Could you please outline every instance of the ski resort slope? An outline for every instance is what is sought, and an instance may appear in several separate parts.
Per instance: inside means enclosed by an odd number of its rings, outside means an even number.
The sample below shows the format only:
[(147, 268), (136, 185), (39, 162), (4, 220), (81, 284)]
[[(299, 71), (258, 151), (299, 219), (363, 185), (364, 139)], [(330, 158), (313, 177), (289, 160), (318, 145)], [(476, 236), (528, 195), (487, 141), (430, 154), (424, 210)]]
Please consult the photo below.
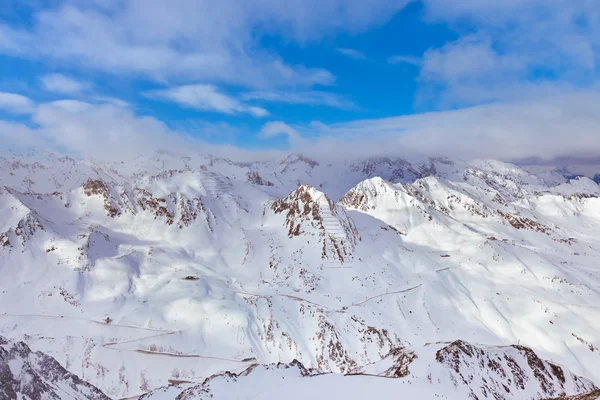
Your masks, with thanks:
[[(111, 163), (34, 153), (3, 156), (0, 197), (0, 335), (20, 341), (55, 358), (62, 366), (115, 399), (138, 396), (171, 383), (201, 384), (208, 376), (225, 372), (241, 373), (253, 365), (298, 362), (323, 373), (357, 374), (402, 349), (418, 350), (431, 343), (450, 343), (459, 340), (483, 346), (529, 346), (539, 357), (596, 384), (600, 381), (600, 278), (600, 186), (584, 177), (569, 181), (558, 174), (535, 175), (515, 166), (495, 161), (473, 161), (381, 159), (322, 161), (295, 154), (277, 162), (240, 164), (206, 155), (179, 155), (164, 153)], [(370, 377), (311, 376), (316, 383), (344, 379), (345, 391)], [(401, 381), (376, 377), (379, 391), (402, 385)], [(430, 387), (426, 373), (411, 388)], [(457, 384), (457, 398), (467, 389)], [(533, 391), (520, 398), (536, 398)]]

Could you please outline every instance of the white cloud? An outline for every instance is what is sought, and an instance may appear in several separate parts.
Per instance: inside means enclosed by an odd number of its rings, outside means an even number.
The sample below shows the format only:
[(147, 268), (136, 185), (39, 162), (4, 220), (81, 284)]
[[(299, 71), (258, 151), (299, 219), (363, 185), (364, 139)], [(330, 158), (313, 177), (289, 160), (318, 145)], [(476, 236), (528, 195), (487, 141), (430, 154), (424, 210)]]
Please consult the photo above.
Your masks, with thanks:
[(314, 91), (256, 91), (243, 93), (240, 97), (245, 100), (255, 100), (259, 101), (283, 103), (294, 104), (319, 105), (343, 109), (353, 109), (357, 107), (353, 102), (337, 94), (328, 92), (312, 90)]
[(522, 72), (527, 64), (527, 58), (523, 59), (510, 56), (501, 56), (493, 49), (490, 41), (482, 38), (474, 37), (464, 37), (456, 41), (448, 43), (441, 48), (427, 51), (424, 56), (423, 67), (421, 74), (422, 78), (431, 81), (437, 81), (454, 83), (469, 79), (479, 79), (483, 76), (489, 77), (494, 76), (502, 78), (502, 74), (510, 74)]
[(295, 144), (300, 140), (300, 136), (294, 128), (287, 124), (281, 121), (273, 121), (265, 124), (261, 129), (258, 136), (263, 139), (267, 139), (272, 138), (278, 136), (287, 136), (290, 141), (290, 143)]
[(153, 0), (150, 7), (146, 0), (78, 2), (63, 0), (57, 7), (39, 9), (32, 18), (33, 26), (29, 29), (0, 25), (0, 52), (22, 57), (55, 59), (76, 66), (83, 66), (115, 74), (141, 74), (156, 80), (183, 81), (197, 80), (238, 84), (255, 87), (328, 85), (336, 79), (330, 72), (323, 69), (287, 64), (276, 55), (260, 48), (260, 40), (263, 35), (278, 33), (288, 40), (304, 43), (342, 32), (358, 33), (374, 25), (384, 23), (410, 0), (378, 0), (367, 3), (361, 0), (273, 0), (251, 1), (227, 0), (219, 1)]
[(336, 51), (341, 54), (347, 57), (357, 59), (366, 59), (366, 56), (360, 51), (355, 49), (349, 48), (337, 48)]
[(165, 124), (151, 117), (137, 116), (127, 109), (109, 104), (96, 105), (77, 101), (60, 101), (39, 105), (32, 119), (39, 127), (35, 130), (35, 134), (41, 143), (51, 143), (53, 147), (66, 149), (70, 152), (84, 155), (124, 157), (143, 152), (156, 150), (162, 147), (167, 148), (180, 149), (184, 148), (185, 136), (174, 134)]
[(3, 92), (0, 92), (0, 109), (16, 114), (27, 114), (32, 112), (35, 107), (35, 103), (29, 98), (19, 94)]
[(32, 50), (35, 45), (33, 36), (28, 32), (14, 29), (7, 25), (0, 24), (0, 51), (6, 54), (21, 56), (26, 57), (34, 56)]
[(195, 85), (185, 85), (162, 90), (157, 90), (146, 92), (145, 95), (152, 98), (167, 100), (175, 102), (185, 107), (203, 111), (210, 111), (228, 114), (246, 113), (258, 117), (263, 117), (268, 115), (268, 111), (262, 108), (248, 105), (219, 91), (215, 86), (206, 84), (197, 84)]
[(514, 53), (500, 54), (494, 49), (491, 41), (488, 37), (468, 36), (449, 43), (438, 49), (431, 49), (424, 53), (419, 81), (431, 90), (434, 89), (433, 95), (437, 97), (437, 102), (447, 106), (471, 104), (505, 98), (517, 84), (516, 92), (522, 95), (521, 85), (527, 84), (527, 76), (530, 59), (527, 55), (518, 56)]
[(44, 89), (51, 92), (62, 94), (67, 94), (71, 95), (78, 94), (89, 89), (91, 86), (89, 83), (80, 81), (66, 76), (61, 74), (49, 74), (41, 77), (41, 82)]
[(546, 160), (571, 157), (576, 158), (596, 157), (600, 152), (600, 142), (597, 137), (600, 124), (600, 111), (596, 106), (600, 101), (600, 90), (564, 92), (541, 100), (528, 100), (489, 104), (455, 110), (328, 125), (314, 123), (303, 127), (295, 126), (295, 130), (303, 138), (313, 137), (317, 140), (301, 139), (307, 150), (325, 155), (332, 152), (360, 155), (376, 154), (383, 155), (401, 155), (402, 150), (411, 153), (464, 158), (490, 158), (513, 161), (535, 158)]
[[(302, 152), (315, 157), (343, 157), (441, 155), (466, 159), (475, 158), (493, 158), (507, 161), (597, 158), (600, 153), (600, 142), (598, 138), (600, 90), (573, 91), (544, 99), (489, 104), (456, 110), (327, 125), (319, 122), (292, 126), (282, 121), (273, 121), (263, 125), (258, 136), (265, 140), (283, 135), (288, 138), (291, 151)], [(25, 125), (0, 121), (0, 138), (3, 146), (26, 146), (52, 148), (86, 156), (109, 157), (126, 157), (132, 154), (166, 149), (188, 152), (202, 151), (243, 161), (258, 160), (281, 155), (280, 151), (268, 150), (250, 151), (230, 146), (208, 144), (197, 138), (201, 137), (213, 140), (220, 131), (239, 128), (198, 123), (192, 130), (183, 126), (176, 131), (153, 117), (136, 115), (131, 108), (124, 108), (109, 104), (94, 104), (77, 101), (58, 101), (38, 105), (32, 115), (35, 129)], [(245, 132), (232, 132), (236, 136)]]
[(423, 67), (420, 79), (422, 87), (421, 97), (440, 102), (445, 106), (461, 106), (488, 101), (516, 98), (523, 91), (537, 90), (549, 84), (584, 87), (594, 84), (598, 77), (598, 62), (600, 58), (600, 14), (597, 0), (492, 0), (480, 1), (462, 0), (424, 0), (427, 21), (447, 23), (452, 27), (468, 27), (469, 35), (465, 36), (464, 31), (458, 30), (459, 38), (438, 48), (428, 50), (423, 57)]
[(246, 112), (251, 114), (256, 117), (264, 117), (270, 114), (269, 113), (269, 112), (263, 108), (254, 106), (242, 106), (242, 112)]
[(266, 150), (255, 152), (224, 144), (213, 144), (200, 140), (200, 137), (213, 139), (218, 132), (232, 127), (221, 124), (212, 125), (205, 122), (199, 124), (191, 131), (192, 135), (185, 131), (171, 129), (167, 125), (153, 117), (135, 114), (131, 108), (123, 108), (110, 103), (96, 104), (70, 100), (61, 100), (38, 105), (32, 115), (33, 128), (21, 123), (13, 123), (0, 120), (0, 148), (17, 148), (30, 149), (41, 148), (66, 154), (117, 160), (155, 151), (166, 150), (184, 153), (204, 152), (241, 161), (260, 160), (270, 158), (281, 151)]
[(71, 114), (82, 113), (87, 111), (95, 107), (91, 104), (83, 101), (77, 100), (72, 100), (69, 99), (65, 100), (58, 100), (43, 104), (38, 107), (37, 111), (42, 110), (46, 107), (50, 107), (55, 108), (58, 112), (58, 110), (67, 112)]
[(11, 149), (28, 148), (47, 148), (53, 144), (48, 142), (39, 136), (37, 131), (28, 127), (23, 124), (4, 121), (0, 121), (0, 148), (6, 147)]
[(131, 104), (128, 102), (118, 98), (107, 96), (95, 96), (91, 99), (97, 101), (97, 102), (104, 103), (108, 103), (122, 108), (131, 107)]
[(243, 135), (247, 134), (247, 129), (244, 128), (238, 125), (233, 125), (227, 122), (219, 121), (215, 122), (211, 122), (201, 119), (191, 118), (176, 121), (170, 124), (171, 129), (176, 132), (184, 132), (188, 135), (203, 141), (209, 141), (220, 144), (227, 143), (232, 144)]
[(416, 66), (421, 66), (422, 62), (421, 58), (407, 55), (395, 55), (393, 56), (392, 56), (387, 59), (388, 63), (393, 64), (408, 64)]

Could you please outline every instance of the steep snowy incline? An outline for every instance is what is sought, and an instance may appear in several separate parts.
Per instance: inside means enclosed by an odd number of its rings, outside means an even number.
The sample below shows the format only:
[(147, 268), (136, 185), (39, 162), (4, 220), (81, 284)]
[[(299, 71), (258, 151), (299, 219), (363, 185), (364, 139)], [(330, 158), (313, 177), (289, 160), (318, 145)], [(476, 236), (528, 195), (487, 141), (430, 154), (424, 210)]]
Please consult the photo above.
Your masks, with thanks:
[(277, 163), (238, 164), (211, 156), (185, 156), (163, 153), (122, 163), (76, 160), (80, 175), (73, 174), (51, 191), (54, 182), (45, 175), (35, 175), (36, 185), (23, 185), (24, 176), (1, 178), (5, 188), (0, 190), (0, 335), (19, 340), (57, 359), (65, 368), (115, 398), (137, 396), (172, 382), (188, 381), (196, 385), (211, 375), (227, 371), (238, 374), (253, 364), (288, 363), (295, 359), (307, 367), (334, 373), (357, 373), (386, 360), (399, 349), (419, 349), (427, 343), (463, 341), (487, 344), (481, 349), (518, 344), (530, 347), (542, 358), (598, 383), (600, 356), (600, 273), (596, 261), (600, 255), (600, 192), (590, 179), (550, 182), (511, 165), (491, 161), (462, 163), (439, 159), (418, 163), (387, 159), (323, 162), (296, 155)]
[[(404, 246), (409, 251), (400, 262), (405, 272), (413, 257), (425, 292), (423, 307), (438, 330), (437, 337), (442, 338), (455, 329), (446, 322), (460, 320), (466, 339), (472, 335), (482, 342), (506, 344), (519, 341), (533, 347), (543, 355), (584, 366), (592, 375), (599, 360), (595, 345), (585, 346), (596, 341), (600, 331), (599, 312), (600, 277), (595, 262), (600, 244), (594, 232), (598, 232), (600, 199), (592, 192), (584, 196), (552, 193), (578, 193), (581, 187), (577, 183), (543, 193), (530, 193), (526, 185), (515, 191), (510, 185), (482, 184), (474, 186), (466, 182), (449, 182), (430, 177), (412, 184), (395, 185), (377, 178), (365, 181), (349, 192), (341, 201), (345, 207), (376, 218), (403, 237)], [(357, 223), (359, 231), (365, 237), (365, 230)], [(423, 275), (432, 273), (431, 267), (435, 268), (435, 277)], [(434, 341), (437, 335), (425, 336)], [(428, 261), (424, 255), (438, 259)]]

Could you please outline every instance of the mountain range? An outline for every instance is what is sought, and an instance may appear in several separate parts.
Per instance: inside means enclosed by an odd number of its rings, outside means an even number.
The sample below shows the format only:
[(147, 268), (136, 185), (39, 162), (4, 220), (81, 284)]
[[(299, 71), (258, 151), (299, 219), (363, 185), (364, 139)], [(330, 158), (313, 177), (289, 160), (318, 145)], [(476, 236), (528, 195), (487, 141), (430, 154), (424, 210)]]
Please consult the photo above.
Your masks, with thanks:
[[(0, 156), (0, 324), (0, 392), (11, 399), (27, 395), (28, 382), (62, 398), (224, 399), (235, 398), (395, 398), (403, 392), (407, 398), (536, 399), (580, 395), (595, 396), (600, 378), (600, 236), (600, 185), (585, 176), (571, 176), (557, 169), (540, 171), (492, 160), (461, 161), (444, 158), (404, 158), (316, 159), (298, 153), (270, 162), (240, 163), (206, 154), (155, 153), (125, 160), (82, 159), (42, 152), (12, 153)], [(70, 398), (60, 393), (67, 386)]]

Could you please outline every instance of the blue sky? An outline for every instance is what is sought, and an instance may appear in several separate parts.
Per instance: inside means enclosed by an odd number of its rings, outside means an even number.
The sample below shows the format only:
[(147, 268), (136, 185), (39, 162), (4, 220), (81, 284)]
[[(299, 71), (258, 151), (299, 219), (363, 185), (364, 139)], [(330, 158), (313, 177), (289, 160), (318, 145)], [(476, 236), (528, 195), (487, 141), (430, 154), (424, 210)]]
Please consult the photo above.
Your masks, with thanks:
[[(372, 0), (263, 0), (249, 3), (241, 0), (207, 1), (197, 0), (9, 0), (0, 7), (0, 135), (6, 147), (48, 147), (80, 154), (113, 151), (115, 142), (128, 143), (134, 149), (180, 146), (231, 152), (326, 148), (353, 150), (356, 146), (378, 153), (413, 147), (420, 152), (453, 151), (465, 157), (496, 157), (505, 159), (566, 157), (598, 150), (589, 144), (596, 142), (600, 117), (589, 101), (596, 101), (600, 36), (600, 2), (596, 0)], [(541, 140), (553, 144), (534, 151), (523, 147)]]

